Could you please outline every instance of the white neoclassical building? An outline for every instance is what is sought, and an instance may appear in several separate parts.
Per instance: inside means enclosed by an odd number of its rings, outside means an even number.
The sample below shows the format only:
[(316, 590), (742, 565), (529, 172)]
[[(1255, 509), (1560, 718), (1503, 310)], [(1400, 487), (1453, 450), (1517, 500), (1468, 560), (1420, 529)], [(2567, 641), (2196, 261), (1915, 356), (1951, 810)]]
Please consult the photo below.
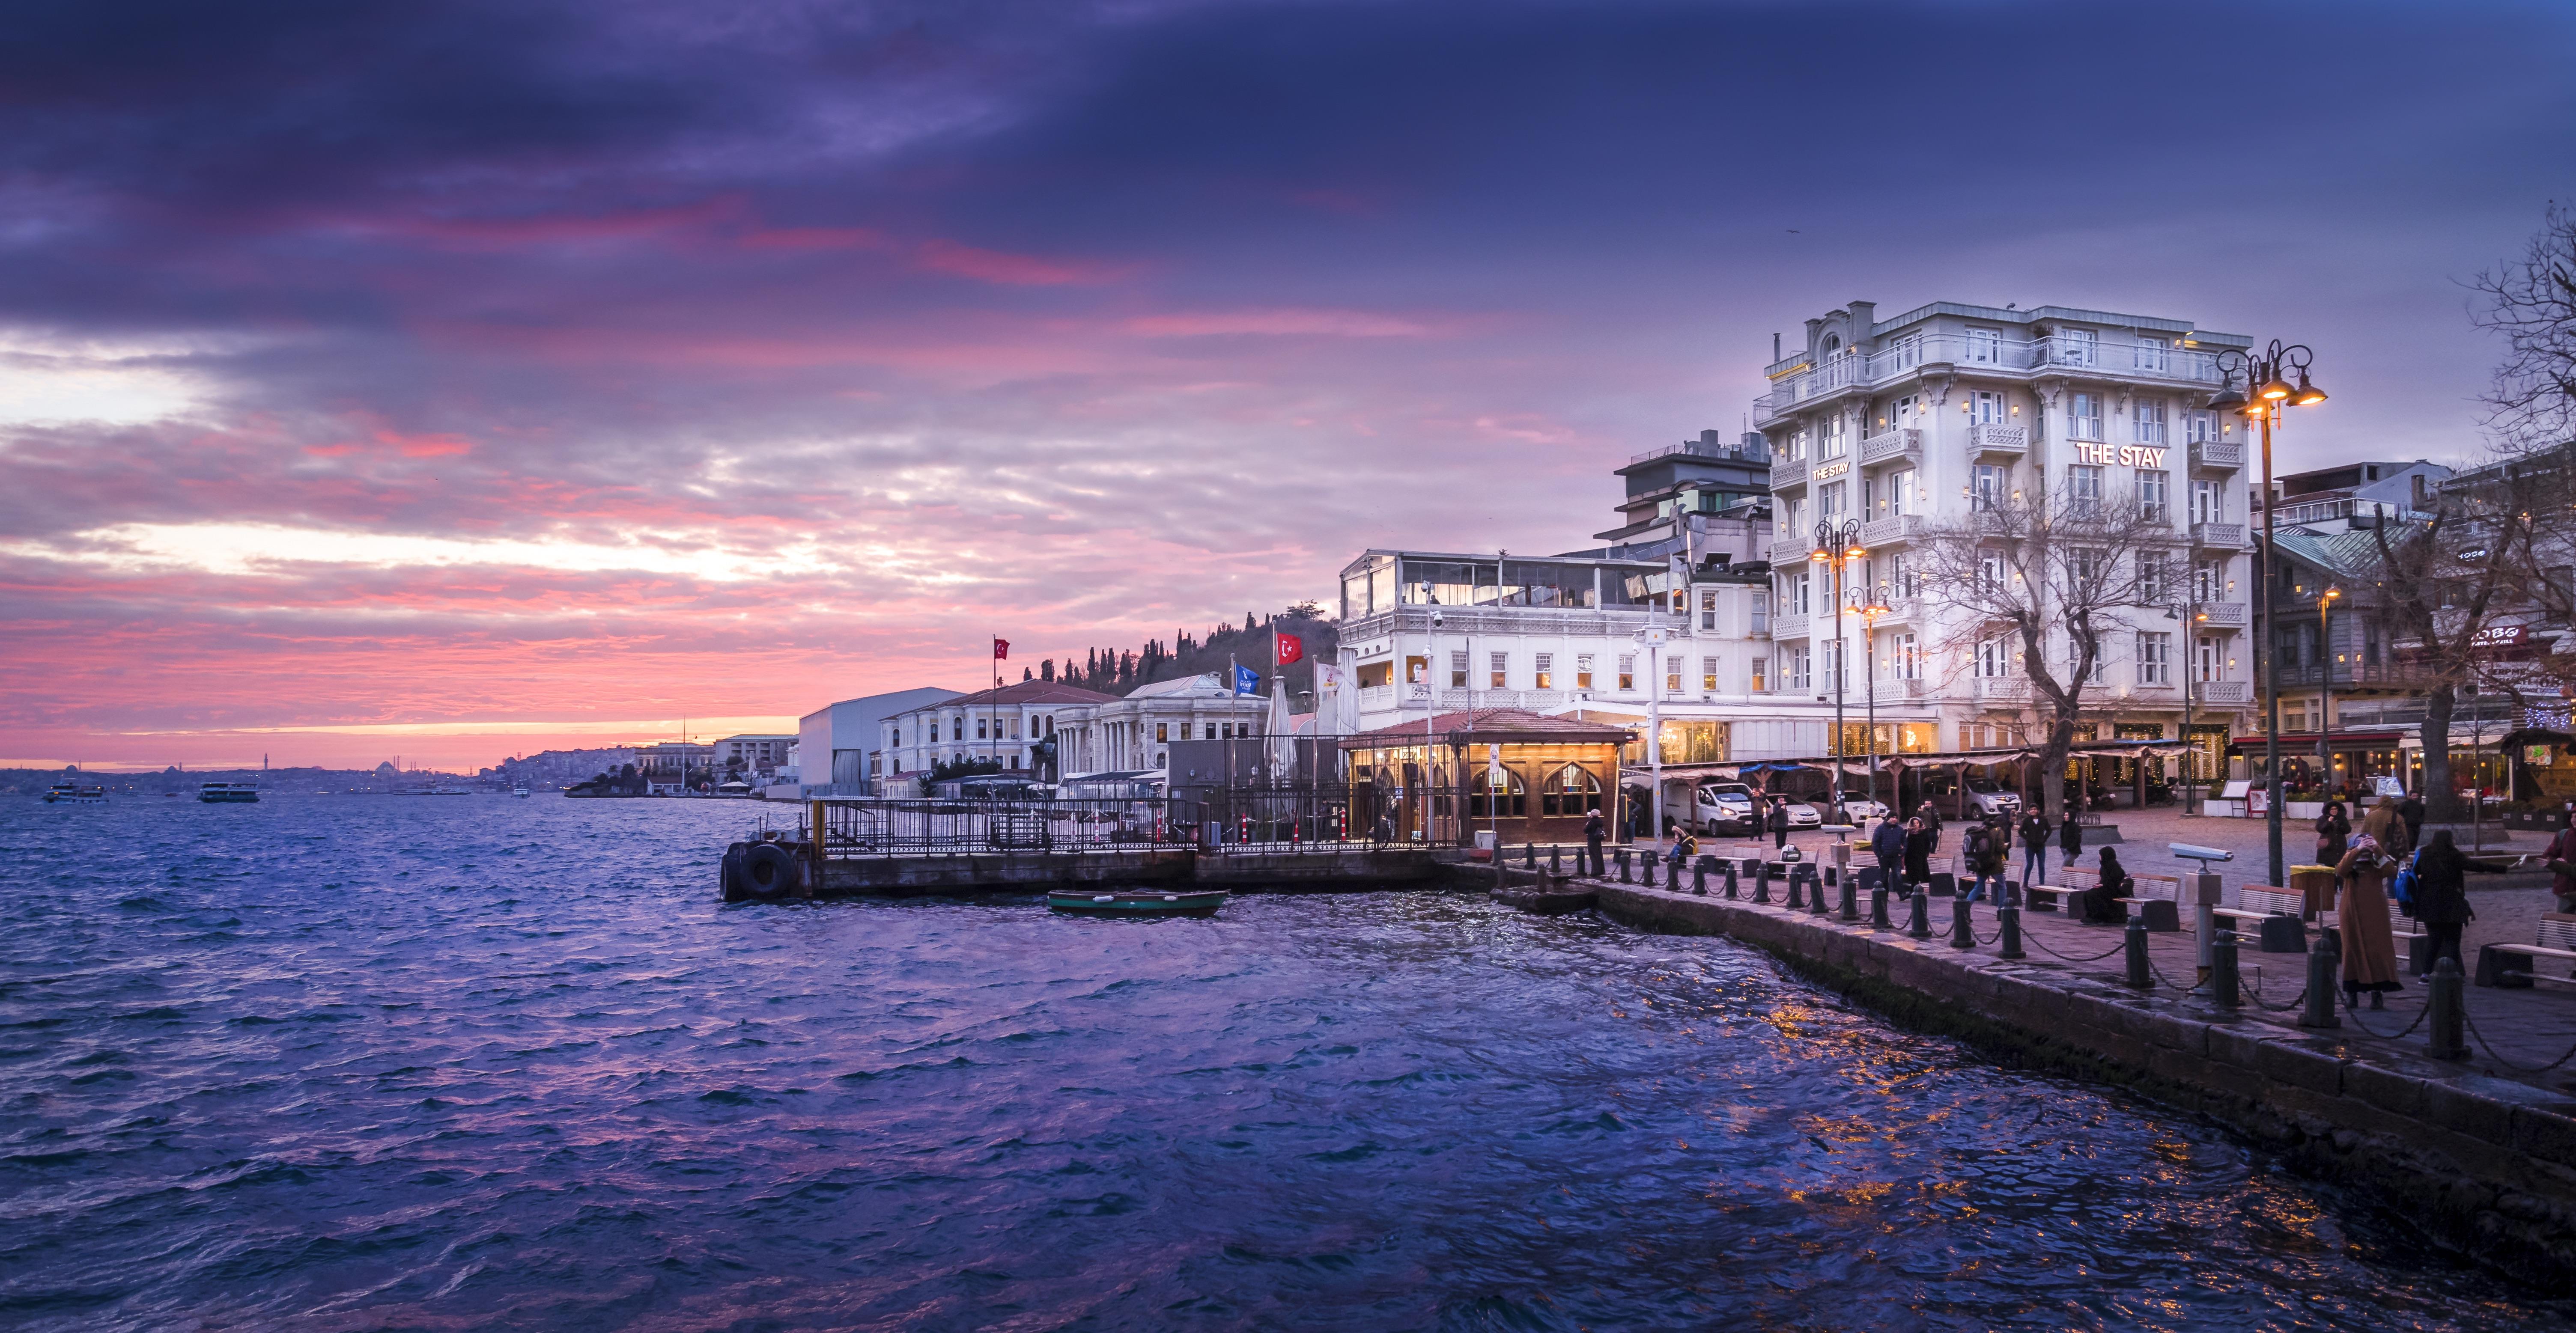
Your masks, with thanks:
[[(2213, 357), (2249, 340), (2175, 319), (2049, 306), (2023, 310), (1937, 301), (1884, 320), (1858, 300), (1806, 323), (1806, 346), (1769, 366), (1770, 391), (1755, 401), (1754, 423), (1771, 443), (1774, 692), (1809, 700), (1828, 692), (1839, 660), (1847, 695), (1860, 692), (1864, 662), (1874, 662), (1881, 728), (1928, 727), (1940, 752), (2014, 744), (2035, 732), (2026, 683), (2008, 661), (1975, 662), (1940, 647), (1958, 640), (1939, 597), (1923, 593), (1907, 563), (1910, 544), (1925, 527), (1984, 505), (2061, 492), (2131, 497), (2168, 521), (2184, 584), (2172, 590), (2173, 608), (2140, 608), (2093, 688), (2102, 716), (2097, 740), (2184, 739), (2203, 755), (2203, 774), (2219, 772), (2230, 725), (2252, 698), (2253, 650), (2246, 636), (2250, 593), (2243, 422), (2205, 407), (2220, 382)], [(1850, 585), (1892, 609), (1870, 630), (1848, 612), (1835, 624), (1830, 570), (1809, 565), (1818, 522), (1858, 520), (1866, 556)]]
[(900, 780), (921, 775), (937, 764), (989, 759), (1008, 773), (1037, 767), (1036, 744), (1050, 738), (1056, 742), (1059, 773), (1067, 778), (1096, 773), (1164, 769), (1172, 741), (1258, 736), (1263, 730), (1269, 700), (1234, 692), (1220, 675), (1201, 674), (1148, 683), (1121, 697), (1055, 681), (1027, 681), (969, 694), (938, 698), (884, 718), (870, 776)]

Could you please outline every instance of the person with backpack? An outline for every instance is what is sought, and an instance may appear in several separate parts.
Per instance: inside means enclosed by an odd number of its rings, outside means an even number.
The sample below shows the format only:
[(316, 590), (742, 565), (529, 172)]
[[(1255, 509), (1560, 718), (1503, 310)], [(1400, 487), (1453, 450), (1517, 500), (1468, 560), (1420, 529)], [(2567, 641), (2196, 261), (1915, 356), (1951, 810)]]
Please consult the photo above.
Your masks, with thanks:
[(2410, 913), (2421, 924), (2430, 940), (2431, 957), (2426, 964), (2445, 956), (2466, 970), (2461, 954), (2461, 935), (2465, 923), (2477, 918), (2465, 894), (2466, 857), (2457, 849), (2450, 829), (2435, 829), (2428, 844), (2417, 853), (2411, 870)]
[(1990, 881), (1994, 884), (1997, 898), (2003, 895), (2004, 872), (2008, 855), (2008, 840), (2002, 831), (1989, 821), (1970, 826), (1963, 847), (1965, 867), (1973, 879), (1963, 899), (1972, 903), (1981, 897)]

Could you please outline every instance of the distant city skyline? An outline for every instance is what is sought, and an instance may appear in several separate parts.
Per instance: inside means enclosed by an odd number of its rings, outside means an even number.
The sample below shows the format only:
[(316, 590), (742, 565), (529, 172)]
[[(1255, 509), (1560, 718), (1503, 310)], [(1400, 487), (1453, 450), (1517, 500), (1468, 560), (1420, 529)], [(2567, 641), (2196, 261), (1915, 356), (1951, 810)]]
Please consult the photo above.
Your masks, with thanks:
[[(782, 729), (826, 701), (917, 685), (982, 686), (992, 634), (1012, 640), (1014, 667), (1333, 597), (1335, 572), (1361, 548), (1558, 550), (1609, 513), (1625, 456), (1747, 420), (1777, 333), (1856, 297), (1892, 314), (1935, 300), (2152, 311), (2311, 346), (2333, 403), (2287, 431), (2279, 465), (2473, 455), (2494, 341), (2470, 327), (2463, 279), (2519, 250), (2576, 162), (2576, 10), (2542, 5), (2374, 6), (1144, 4), (782, 11), (745, 19), (646, 3), (128, 13), (102, 6), (30, 14), (0, 63), (18, 110), (0, 181), (0, 752), (0, 764), (256, 764), (487, 766), (509, 754), (674, 736)], [(2247, 58), (2263, 33), (2299, 35), (2296, 53)]]

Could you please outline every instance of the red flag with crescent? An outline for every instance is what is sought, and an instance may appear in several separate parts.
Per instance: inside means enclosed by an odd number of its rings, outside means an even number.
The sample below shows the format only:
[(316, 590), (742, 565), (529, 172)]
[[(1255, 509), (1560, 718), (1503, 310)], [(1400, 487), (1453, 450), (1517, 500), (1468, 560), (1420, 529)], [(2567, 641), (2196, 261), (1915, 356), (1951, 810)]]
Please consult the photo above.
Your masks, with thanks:
[(1275, 666), (1284, 667), (1303, 659), (1303, 644), (1300, 638), (1284, 633), (1275, 633)]

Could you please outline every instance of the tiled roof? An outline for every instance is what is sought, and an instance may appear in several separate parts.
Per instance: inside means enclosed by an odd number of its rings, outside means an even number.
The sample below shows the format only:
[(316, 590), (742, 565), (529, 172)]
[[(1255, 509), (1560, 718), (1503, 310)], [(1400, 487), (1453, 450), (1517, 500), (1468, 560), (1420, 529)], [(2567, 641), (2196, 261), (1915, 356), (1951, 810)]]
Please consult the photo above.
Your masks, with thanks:
[(1035, 704), (1080, 704), (1114, 702), (1115, 696), (1056, 681), (1024, 681), (1000, 687), (938, 701), (923, 707), (940, 708)]

